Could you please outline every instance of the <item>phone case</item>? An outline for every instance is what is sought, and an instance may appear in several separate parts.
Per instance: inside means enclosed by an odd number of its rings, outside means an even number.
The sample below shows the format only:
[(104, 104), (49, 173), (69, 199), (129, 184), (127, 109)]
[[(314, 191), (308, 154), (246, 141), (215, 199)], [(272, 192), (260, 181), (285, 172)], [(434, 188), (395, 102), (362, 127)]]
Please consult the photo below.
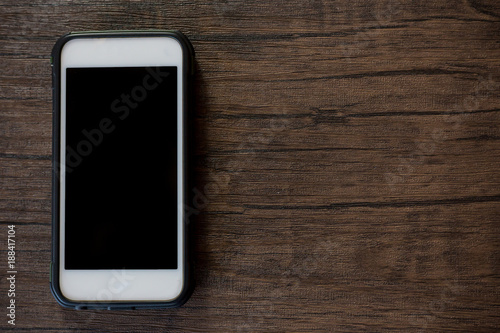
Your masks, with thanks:
[[(50, 271), (50, 290), (59, 304), (64, 307), (80, 310), (87, 309), (127, 310), (140, 309), (160, 309), (180, 306), (186, 302), (193, 292), (192, 261), (190, 257), (190, 230), (189, 221), (185, 218), (184, 249), (184, 288), (180, 295), (177, 299), (167, 302), (75, 302), (63, 296), (59, 287), (59, 191), (60, 131), (60, 56), (63, 45), (72, 39), (83, 38), (126, 37), (143, 37), (166, 36), (177, 39), (183, 47), (183, 60), (186, 65), (183, 69), (184, 81), (184, 102), (185, 108), (183, 113), (184, 117), (183, 122), (185, 130), (184, 141), (184, 157), (186, 173), (185, 188), (188, 188), (190, 182), (188, 160), (188, 150), (190, 145), (188, 141), (190, 129), (188, 125), (189, 118), (187, 117), (191, 108), (191, 94), (192, 78), (194, 74), (194, 51), (190, 42), (181, 32), (173, 30), (145, 30), (143, 31), (102, 31), (72, 32), (61, 37), (55, 44), (51, 54), (52, 76), (53, 104), (53, 142), (52, 175), (53, 179), (52, 190), (52, 255)], [(183, 191), (186, 193), (185, 202), (189, 202), (189, 191)]]

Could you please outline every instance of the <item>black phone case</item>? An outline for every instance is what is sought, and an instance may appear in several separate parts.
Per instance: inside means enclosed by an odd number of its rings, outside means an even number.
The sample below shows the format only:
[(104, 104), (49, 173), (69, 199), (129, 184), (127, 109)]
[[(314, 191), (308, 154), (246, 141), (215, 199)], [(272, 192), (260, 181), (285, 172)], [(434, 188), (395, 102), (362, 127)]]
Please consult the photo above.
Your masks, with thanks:
[[(144, 302), (77, 302), (67, 299), (61, 292), (59, 285), (59, 269), (60, 265), (59, 256), (59, 184), (60, 138), (60, 76), (61, 72), (60, 65), (60, 57), (63, 46), (70, 40), (80, 38), (113, 38), (136, 37), (171, 37), (179, 41), (182, 46), (184, 63), (182, 75), (184, 76), (183, 96), (184, 106), (183, 114), (184, 138), (184, 148), (183, 152), (186, 172), (184, 188), (187, 189), (190, 183), (188, 161), (189, 134), (188, 115), (191, 108), (191, 94), (192, 78), (194, 74), (194, 51), (190, 42), (181, 32), (172, 30), (146, 30), (142, 31), (104, 31), (72, 32), (61, 37), (54, 46), (51, 55), (53, 102), (53, 140), (52, 175), (53, 179), (52, 190), (52, 258), (50, 270), (50, 289), (56, 300), (61, 306), (78, 310), (87, 309), (129, 310), (134, 309), (157, 309), (181, 306), (187, 301), (193, 291), (192, 266), (192, 260), (190, 260), (190, 230), (189, 222), (185, 217), (184, 222), (185, 229), (184, 236), (184, 287), (179, 297), (171, 301), (163, 302), (148, 301)], [(184, 202), (189, 203), (189, 191), (185, 190)]]

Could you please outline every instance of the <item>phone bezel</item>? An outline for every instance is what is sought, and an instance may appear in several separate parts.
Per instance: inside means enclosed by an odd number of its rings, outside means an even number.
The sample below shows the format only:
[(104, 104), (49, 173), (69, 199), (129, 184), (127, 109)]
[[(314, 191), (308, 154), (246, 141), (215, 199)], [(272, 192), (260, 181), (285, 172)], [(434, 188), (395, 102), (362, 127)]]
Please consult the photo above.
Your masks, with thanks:
[[(135, 302), (138, 308), (142, 304), (146, 307), (160, 307), (177, 306), (186, 295), (188, 271), (186, 245), (186, 233), (184, 214), (186, 174), (185, 148), (185, 111), (187, 107), (187, 78), (192, 65), (190, 61), (190, 45), (180, 33), (169, 31), (148, 31), (146, 32), (112, 32), (77, 34), (66, 36), (56, 44), (53, 54), (54, 60), (54, 89), (54, 108), (55, 112), (54, 119), (54, 137), (54, 192), (57, 197), (54, 201), (54, 238), (53, 262), (56, 267), (52, 268), (51, 284), (53, 292), (60, 303), (65, 306), (88, 307), (95, 303), (95, 308), (107, 302), (118, 308)], [(64, 267), (64, 223), (58, 227), (59, 220), (63, 217), (64, 201), (64, 142), (65, 86), (63, 80), (66, 67), (126, 67), (129, 66), (178, 66), (178, 146), (178, 175), (179, 179), (178, 198), (178, 244), (179, 266), (177, 270), (128, 270), (124, 272), (111, 271), (94, 271), (84, 272), (80, 270), (68, 272)], [(91, 297), (104, 288), (110, 288), (110, 281), (118, 281), (122, 275), (135, 277), (129, 288), (130, 292), (121, 292), (113, 295), (113, 299), (105, 298)], [(82, 288), (81, 281), (88, 281), (89, 277), (97, 281), (89, 288)], [(177, 47), (167, 47), (163, 50), (156, 44), (163, 42)], [(175, 57), (165, 57), (160, 52), (171, 52), (175, 49)], [(95, 56), (100, 50), (107, 50), (105, 57)], [(78, 51), (79, 56), (71, 56), (72, 48)], [(148, 286), (147, 290), (134, 287), (140, 285)], [(93, 47), (92, 53), (81, 51)], [(109, 51), (110, 44), (114, 46), (114, 51)], [(153, 46), (154, 51), (146, 45)], [(79, 294), (72, 293), (77, 289)]]

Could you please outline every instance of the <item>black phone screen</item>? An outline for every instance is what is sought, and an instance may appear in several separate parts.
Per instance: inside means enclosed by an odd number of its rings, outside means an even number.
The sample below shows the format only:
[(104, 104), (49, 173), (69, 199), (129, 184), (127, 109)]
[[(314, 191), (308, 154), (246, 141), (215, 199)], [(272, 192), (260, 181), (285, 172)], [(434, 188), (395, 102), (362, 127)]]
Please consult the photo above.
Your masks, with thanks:
[(177, 67), (115, 67), (111, 68), (66, 68), (66, 127), (65, 224), (65, 269), (176, 269), (178, 264), (177, 223), (177, 186), (183, 186), (177, 183)]

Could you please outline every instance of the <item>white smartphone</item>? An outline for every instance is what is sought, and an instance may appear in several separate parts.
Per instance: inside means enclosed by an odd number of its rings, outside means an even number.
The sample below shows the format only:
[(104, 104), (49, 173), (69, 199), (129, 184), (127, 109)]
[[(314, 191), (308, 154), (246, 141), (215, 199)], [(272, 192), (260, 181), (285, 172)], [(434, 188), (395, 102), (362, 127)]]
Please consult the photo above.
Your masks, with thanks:
[(53, 247), (51, 277), (51, 290), (61, 305), (78, 309), (93, 308), (121, 309), (140, 308), (158, 308), (178, 306), (187, 300), (190, 290), (185, 211), (187, 192), (187, 157), (186, 126), (193, 52), (189, 41), (178, 31), (120, 31), (104, 32), (72, 33), (62, 37), (56, 44), (52, 53), (54, 102), (53, 163)]

